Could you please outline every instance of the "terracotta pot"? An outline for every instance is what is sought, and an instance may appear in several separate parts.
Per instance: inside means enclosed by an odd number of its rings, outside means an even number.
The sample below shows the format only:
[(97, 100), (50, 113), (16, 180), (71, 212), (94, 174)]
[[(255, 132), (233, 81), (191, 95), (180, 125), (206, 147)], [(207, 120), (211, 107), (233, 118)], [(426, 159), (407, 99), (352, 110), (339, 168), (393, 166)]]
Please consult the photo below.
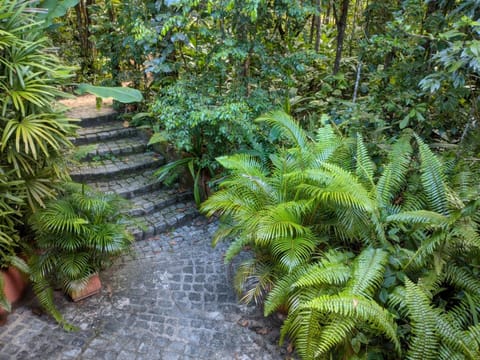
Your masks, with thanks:
[[(3, 291), (8, 301), (12, 304), (18, 301), (22, 296), (27, 286), (27, 280), (25, 276), (17, 269), (13, 267), (10, 267), (6, 270), (0, 271), (0, 276), (2, 276), (4, 284)], [(2, 323), (1, 319), (5, 320), (8, 313), (5, 309), (0, 308), (0, 323)]]
[(87, 284), (83, 289), (79, 290), (73, 291), (69, 294), (73, 301), (76, 302), (96, 294), (100, 292), (101, 286), (101, 282), (98, 274), (95, 274), (90, 277), (88, 282)]

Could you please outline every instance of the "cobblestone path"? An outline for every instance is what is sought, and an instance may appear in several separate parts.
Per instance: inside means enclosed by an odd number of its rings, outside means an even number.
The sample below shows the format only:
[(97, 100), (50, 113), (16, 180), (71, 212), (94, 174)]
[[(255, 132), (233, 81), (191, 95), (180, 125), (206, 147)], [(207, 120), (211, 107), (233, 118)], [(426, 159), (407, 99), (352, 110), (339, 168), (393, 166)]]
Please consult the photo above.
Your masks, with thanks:
[(84, 181), (101, 191), (114, 191), (133, 201), (129, 214), (142, 225), (132, 229), (137, 240), (130, 253), (117, 260), (112, 267), (100, 274), (103, 286), (100, 294), (73, 304), (61, 292), (56, 293), (56, 303), (67, 320), (80, 329), (75, 332), (67, 333), (50, 317), (42, 313), (32, 294), (9, 317), (6, 325), (0, 327), (0, 360), (103, 359), (131, 360), (204, 359), (261, 360), (290, 358), (285, 349), (278, 346), (280, 320), (276, 318), (265, 319), (257, 307), (239, 305), (231, 285), (233, 270), (223, 263), (224, 245), (212, 250), (210, 243), (216, 225), (199, 216), (192, 203), (190, 193), (162, 187), (152, 176), (153, 169), (163, 162), (163, 158), (152, 153), (142, 143), (142, 137), (137, 131), (119, 123), (110, 109), (103, 109), (90, 117), (88, 110), (80, 109), (71, 117), (81, 117), (83, 126), (76, 141), (77, 146), (85, 146), (84, 162), (72, 171), (72, 177), (78, 181)]
[(21, 305), (8, 319), (8, 324), (0, 328), (0, 360), (55, 359), (123, 359), (127, 360), (186, 359), (286, 359), (286, 351), (275, 344), (278, 338), (278, 319), (264, 319), (259, 310), (252, 306), (239, 305), (231, 286), (231, 269), (223, 264), (222, 255), (225, 249), (221, 246), (212, 250), (210, 240), (216, 224), (209, 224), (204, 218), (198, 218), (192, 224), (135, 244), (132, 253), (121, 258), (113, 267), (101, 274), (103, 288), (101, 294), (74, 304), (58, 293), (57, 302), (61, 311), (69, 321), (80, 328), (78, 332), (66, 333), (49, 316), (37, 314), (35, 299)]

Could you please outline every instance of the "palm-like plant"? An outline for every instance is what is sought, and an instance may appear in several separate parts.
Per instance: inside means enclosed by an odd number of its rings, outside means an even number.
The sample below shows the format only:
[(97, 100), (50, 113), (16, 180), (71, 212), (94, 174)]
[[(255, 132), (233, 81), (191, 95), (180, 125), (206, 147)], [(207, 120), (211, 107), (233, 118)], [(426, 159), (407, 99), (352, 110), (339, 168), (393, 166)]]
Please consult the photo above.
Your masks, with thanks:
[(43, 35), (41, 23), (36, 22), (35, 14), (25, 11), (30, 2), (19, 0), (8, 0), (0, 2), (0, 142), (0, 165), (5, 169), (12, 169), (11, 177), (25, 181), (23, 189), (28, 206), (33, 209), (44, 204), (44, 199), (54, 195), (56, 183), (67, 178), (68, 174), (62, 164), (61, 150), (70, 144), (66, 136), (74, 130), (71, 124), (63, 114), (54, 111), (53, 106), (56, 98), (65, 95), (56, 87), (71, 76), (71, 69), (62, 65), (49, 48), (48, 41)]
[(71, 184), (66, 186), (65, 193), (60, 197), (47, 203), (45, 208), (36, 212), (29, 220), (35, 235), (35, 251), (30, 260), (31, 277), (34, 290), (40, 302), (55, 319), (66, 326), (62, 317), (55, 308), (53, 302), (53, 288), (60, 286), (66, 293), (83, 288), (86, 284), (90, 276), (107, 266), (114, 257), (127, 250), (133, 238), (126, 228), (128, 224), (127, 220), (121, 211), (124, 207), (124, 200), (116, 195), (95, 192), (80, 184)]
[[(263, 164), (252, 156), (240, 155), (218, 159), (232, 173), (222, 185), (221, 189), (203, 204), (202, 209), (209, 215), (219, 213), (223, 220), (214, 240), (233, 239), (226, 256), (228, 261), (247, 246), (253, 249), (254, 257), (240, 267), (238, 289), (250, 286), (244, 300), (261, 300), (267, 293), (266, 314), (286, 305), (291, 310), (282, 332), (292, 338), (301, 354), (307, 359), (326, 356), (330, 352), (351, 356), (369, 351), (390, 353), (401, 352), (400, 344), (409, 343), (407, 354), (412, 359), (421, 358), (424, 334), (415, 324), (423, 324), (436, 316), (419, 318), (424, 312), (414, 311), (416, 284), (407, 279), (413, 279), (424, 287), (428, 306), (430, 313), (442, 314), (442, 323), (425, 325), (435, 329), (427, 358), (443, 358), (445, 354), (468, 357), (472, 354), (478, 356), (478, 344), (467, 339), (461, 347), (442, 342), (441, 326), (456, 336), (474, 336), (479, 309), (475, 305), (480, 285), (476, 268), (480, 246), (479, 238), (478, 189), (469, 185), (468, 176), (450, 176), (446, 168), (417, 135), (405, 134), (391, 148), (379, 175), (360, 135), (354, 142), (337, 135), (330, 126), (322, 127), (316, 140), (310, 140), (300, 127), (287, 114), (274, 113), (260, 118), (285, 135), (286, 139), (277, 153), (271, 155), (269, 164)], [(340, 249), (345, 248), (356, 257), (352, 264), (344, 261), (329, 261), (323, 254), (331, 248)], [(378, 331), (385, 334), (391, 346), (357, 338)], [(400, 323), (412, 323), (412, 332), (402, 330), (397, 334), (388, 311), (397, 315)], [(457, 312), (462, 320), (455, 324), (447, 323)], [(408, 288), (407, 296), (394, 295), (404, 287)], [(387, 330), (375, 322), (383, 318)], [(374, 262), (364, 267), (366, 258)], [(345, 266), (352, 266), (353, 270), (345, 270)]]

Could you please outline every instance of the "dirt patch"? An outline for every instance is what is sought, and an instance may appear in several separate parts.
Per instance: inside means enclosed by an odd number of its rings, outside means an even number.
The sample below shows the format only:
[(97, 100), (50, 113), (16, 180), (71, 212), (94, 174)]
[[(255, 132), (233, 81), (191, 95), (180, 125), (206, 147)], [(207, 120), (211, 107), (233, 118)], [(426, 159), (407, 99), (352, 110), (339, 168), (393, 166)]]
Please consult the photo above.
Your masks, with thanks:
[[(85, 95), (75, 97), (77, 98), (72, 99), (68, 99), (60, 100), (59, 103), (65, 106), (70, 108), (85, 107), (91, 107), (96, 108), (96, 96), (89, 94)], [(106, 99), (102, 99), (102, 107), (111, 107), (113, 102), (114, 101), (110, 98)]]
[(102, 99), (102, 103), (100, 107), (97, 107), (96, 99), (95, 95), (84, 95), (71, 99), (65, 99), (59, 101), (60, 106), (66, 107), (68, 109), (66, 113), (68, 117), (75, 119), (80, 119), (93, 118), (101, 116), (105, 116), (117, 113), (112, 107), (113, 101), (112, 99)]

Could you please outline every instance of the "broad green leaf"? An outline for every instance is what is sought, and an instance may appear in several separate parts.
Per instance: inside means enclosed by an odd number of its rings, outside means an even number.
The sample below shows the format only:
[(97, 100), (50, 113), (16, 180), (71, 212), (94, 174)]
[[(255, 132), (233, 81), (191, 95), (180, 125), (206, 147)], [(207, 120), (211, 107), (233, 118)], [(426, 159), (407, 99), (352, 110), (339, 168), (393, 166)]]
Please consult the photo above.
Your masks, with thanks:
[(69, 8), (76, 6), (79, 2), (79, 0), (65, 0), (61, 1), (57, 0), (45, 0), (41, 2), (40, 7), (48, 11), (38, 14), (38, 18), (45, 21), (44, 25), (47, 27), (52, 25), (53, 19), (64, 16), (67, 12)]
[(111, 98), (122, 103), (128, 103), (139, 102), (143, 100), (143, 97), (141, 92), (135, 89), (126, 87), (111, 87), (95, 86), (88, 84), (79, 84), (75, 92), (80, 95), (87, 93), (93, 94), (98, 97), (107, 98)]

